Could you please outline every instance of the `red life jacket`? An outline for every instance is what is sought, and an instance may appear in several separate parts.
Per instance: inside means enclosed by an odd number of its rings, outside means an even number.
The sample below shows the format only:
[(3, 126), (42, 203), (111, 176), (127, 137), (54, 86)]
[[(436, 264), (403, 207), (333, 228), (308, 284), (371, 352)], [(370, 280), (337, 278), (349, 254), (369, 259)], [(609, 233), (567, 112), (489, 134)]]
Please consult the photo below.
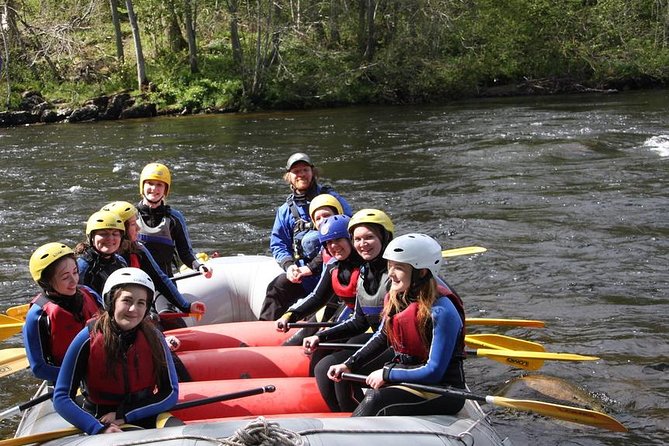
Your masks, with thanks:
[(332, 259), (332, 255), (326, 250), (328, 249), (323, 248), (322, 250), (321, 248), (321, 252), (323, 263), (323, 265), (325, 265)]
[[(418, 302), (412, 302), (408, 307), (393, 316), (391, 325), (393, 333), (393, 348), (396, 353), (409, 355), (418, 358), (422, 361), (427, 361), (429, 353), (429, 345), (425, 345), (422, 339), (418, 325)], [(463, 324), (463, 330), (461, 330), (461, 337), (458, 343), (460, 350), (464, 348), (464, 331), (465, 318), (462, 300), (448, 288), (438, 286), (437, 289), (440, 296), (448, 297), (455, 307), (459, 314)]]
[(156, 386), (154, 365), (150, 346), (142, 331), (138, 329), (136, 340), (129, 348), (125, 356), (127, 359), (123, 362), (118, 362), (115, 366), (113, 375), (107, 368), (106, 355), (102, 332), (94, 331), (91, 323), (90, 344), (90, 350), (85, 381), (88, 394), (87, 398), (92, 404), (111, 406), (116, 406), (126, 400), (132, 401), (152, 395)]
[(138, 254), (136, 253), (130, 253), (129, 256), (129, 267), (140, 268), (141, 268), (140, 258)]
[(34, 298), (32, 303), (41, 307), (43, 312), (47, 317), (50, 330), (48, 337), (50, 341), (50, 355), (56, 366), (60, 366), (64, 358), (67, 349), (76, 335), (86, 326), (86, 322), (90, 319), (98, 316), (100, 311), (97, 300), (93, 296), (87, 288), (79, 286), (76, 288), (81, 292), (83, 301), (81, 313), (78, 317), (57, 304), (41, 293)]
[(334, 267), (331, 272), (331, 282), (333, 290), (340, 300), (345, 303), (345, 305), (351, 309), (354, 309), (358, 281), (360, 273), (359, 267), (357, 267), (351, 272), (351, 276), (348, 284), (346, 285), (341, 283), (338, 277), (339, 267)]

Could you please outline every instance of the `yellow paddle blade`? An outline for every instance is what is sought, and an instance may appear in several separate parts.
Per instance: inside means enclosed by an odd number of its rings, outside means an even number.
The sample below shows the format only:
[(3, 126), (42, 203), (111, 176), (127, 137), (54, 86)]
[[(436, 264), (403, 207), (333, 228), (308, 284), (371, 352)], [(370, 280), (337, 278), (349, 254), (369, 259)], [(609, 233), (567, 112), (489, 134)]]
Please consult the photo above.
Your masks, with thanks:
[(7, 339), (22, 331), (23, 321), (18, 323), (0, 324), (0, 341)]
[(17, 323), (21, 323), (25, 320), (19, 319), (6, 315), (0, 313), (0, 324)]
[(538, 320), (512, 319), (500, 318), (466, 318), (466, 325), (484, 325), (507, 326), (513, 326), (526, 327), (541, 328), (545, 327), (545, 322)]
[(490, 356), (503, 357), (505, 356), (529, 359), (557, 360), (564, 361), (591, 361), (601, 359), (598, 357), (567, 353), (540, 352), (526, 351), (492, 349), (477, 349), (477, 355), (482, 356)]
[(538, 343), (503, 335), (493, 334), (474, 334), (465, 336), (465, 342), (468, 346), (482, 348), (529, 351), (534, 351), (541, 352), (545, 351), (544, 346)]
[(6, 314), (11, 317), (22, 320), (25, 320), (27, 312), (28, 312), (30, 305), (31, 304), (25, 304), (23, 305), (11, 307), (10, 308), (6, 310)]
[(486, 400), (489, 404), (516, 409), (528, 411), (550, 417), (581, 424), (593, 426), (618, 432), (627, 432), (627, 428), (614, 418), (600, 412), (575, 407), (531, 400), (518, 400), (497, 396), (486, 396)]
[(7, 439), (5, 440), (0, 440), (0, 446), (21, 446), (36, 443), (40, 443), (81, 433), (80, 429), (73, 427), (57, 430), (39, 433), (21, 437)]
[(25, 350), (24, 348), (10, 348), (1, 350), (0, 351), (0, 377), (3, 377), (21, 370), (26, 369), (29, 365)]
[(479, 254), (487, 251), (487, 249), (482, 247), (472, 246), (470, 247), (466, 247), (444, 250), (442, 252), (442, 257), (452, 257), (464, 255)]
[[(34, 434), (21, 437), (13, 438), (4, 440), (0, 440), (0, 446), (20, 446), (29, 444), (46, 442), (48, 441), (73, 435), (81, 434), (83, 433), (79, 428), (74, 427), (67, 428), (51, 431)], [(131, 431), (144, 429), (141, 427), (130, 424), (124, 424), (120, 426), (123, 431)]]
[[(504, 335), (490, 334), (474, 334), (465, 336), (465, 342), (467, 346), (488, 349), (514, 351), (512, 350), (533, 351), (541, 352), (545, 351), (544, 347), (540, 344)], [(486, 358), (511, 366), (527, 370), (539, 370), (543, 365), (544, 360), (529, 358), (515, 358), (508, 356), (498, 356), (490, 355)]]
[(537, 352), (510, 350), (484, 349), (476, 349), (476, 355), (491, 359), (513, 366), (529, 370), (538, 370), (543, 364), (543, 360), (578, 361), (587, 361), (600, 359), (593, 356), (587, 356), (575, 354), (563, 353)]

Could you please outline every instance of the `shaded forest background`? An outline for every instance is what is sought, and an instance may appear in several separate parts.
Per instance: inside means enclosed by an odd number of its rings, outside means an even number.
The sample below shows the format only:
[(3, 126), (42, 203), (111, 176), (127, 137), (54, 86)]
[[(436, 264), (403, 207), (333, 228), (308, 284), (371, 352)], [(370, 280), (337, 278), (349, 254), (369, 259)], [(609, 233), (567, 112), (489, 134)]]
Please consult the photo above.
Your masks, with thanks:
[(24, 91), (38, 91), (53, 104), (81, 104), (93, 97), (127, 91), (164, 111), (185, 112), (316, 107), (354, 104), (443, 102), (458, 98), (492, 95), (566, 92), (666, 86), (669, 76), (669, 0), (166, 0), (0, 0), (1, 63), (0, 74), (0, 110), (19, 108)]

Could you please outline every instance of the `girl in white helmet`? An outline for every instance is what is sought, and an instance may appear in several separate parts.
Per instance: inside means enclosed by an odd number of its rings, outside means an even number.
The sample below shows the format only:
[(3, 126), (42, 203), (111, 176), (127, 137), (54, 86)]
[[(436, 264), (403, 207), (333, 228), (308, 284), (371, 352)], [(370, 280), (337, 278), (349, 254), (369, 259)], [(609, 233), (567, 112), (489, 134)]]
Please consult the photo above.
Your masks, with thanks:
[[(90, 323), (75, 338), (67, 351), (54, 390), (53, 403), (56, 410), (67, 421), (89, 434), (121, 432), (121, 424), (128, 423), (148, 428), (154, 427), (157, 415), (170, 409), (175, 405), (178, 395), (178, 380), (171, 354), (163, 336), (146, 317), (153, 301), (155, 289), (152, 279), (143, 271), (137, 268), (128, 267), (113, 271), (104, 286), (103, 295), (105, 311), (96, 321)], [(83, 408), (76, 403), (75, 398), (81, 382), (86, 390)]]
[(355, 371), (353, 364), (360, 363), (391, 346), (395, 353), (394, 359), (381, 368), (369, 373), (366, 382), (371, 388), (352, 416), (455, 414), (464, 406), (464, 399), (414, 391), (393, 383), (409, 382), (433, 385), (445, 385), (464, 388), (465, 381), (462, 363), (464, 356), (464, 311), (461, 299), (438, 278), (439, 268), (442, 260), (440, 244), (425, 234), (408, 234), (399, 237), (390, 242), (382, 256), (388, 261), (388, 273), (391, 283), (382, 314), (383, 318), (381, 325), (372, 338), (345, 363), (332, 366), (327, 373), (333, 381), (341, 381), (341, 373)]

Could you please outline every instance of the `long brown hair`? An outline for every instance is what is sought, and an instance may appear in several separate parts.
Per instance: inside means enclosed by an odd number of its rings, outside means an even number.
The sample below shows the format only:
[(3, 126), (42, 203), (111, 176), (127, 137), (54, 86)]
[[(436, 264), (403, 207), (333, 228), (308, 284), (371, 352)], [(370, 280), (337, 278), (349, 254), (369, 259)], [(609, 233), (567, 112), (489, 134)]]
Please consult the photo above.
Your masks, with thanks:
[[(419, 286), (417, 290), (410, 289), (403, 292), (389, 291), (389, 297), (383, 308), (382, 315), (385, 320), (384, 328), (391, 344), (394, 342), (394, 334), (392, 328), (392, 322), (393, 316), (407, 308), (411, 302), (415, 301), (418, 305), (417, 322), (422, 341), (429, 351), (431, 340), (431, 310), (434, 303), (439, 296), (437, 288), (437, 281), (433, 278), (431, 278)], [(417, 274), (412, 274), (412, 285), (413, 283), (413, 277)], [(412, 293), (411, 296), (407, 293)]]
[[(93, 329), (96, 332), (101, 332), (104, 340), (103, 344), (106, 352), (106, 368), (108, 372), (113, 375), (117, 364), (123, 361), (123, 347), (118, 329), (113, 327), (113, 310), (116, 300), (124, 288), (120, 286), (113, 290), (113, 297), (111, 307), (108, 311), (102, 313), (95, 323)], [(161, 334), (150, 319), (144, 317), (137, 328), (145, 337), (150, 347), (156, 382), (160, 381), (160, 373), (167, 364), (165, 356), (163, 344), (160, 338)]]

